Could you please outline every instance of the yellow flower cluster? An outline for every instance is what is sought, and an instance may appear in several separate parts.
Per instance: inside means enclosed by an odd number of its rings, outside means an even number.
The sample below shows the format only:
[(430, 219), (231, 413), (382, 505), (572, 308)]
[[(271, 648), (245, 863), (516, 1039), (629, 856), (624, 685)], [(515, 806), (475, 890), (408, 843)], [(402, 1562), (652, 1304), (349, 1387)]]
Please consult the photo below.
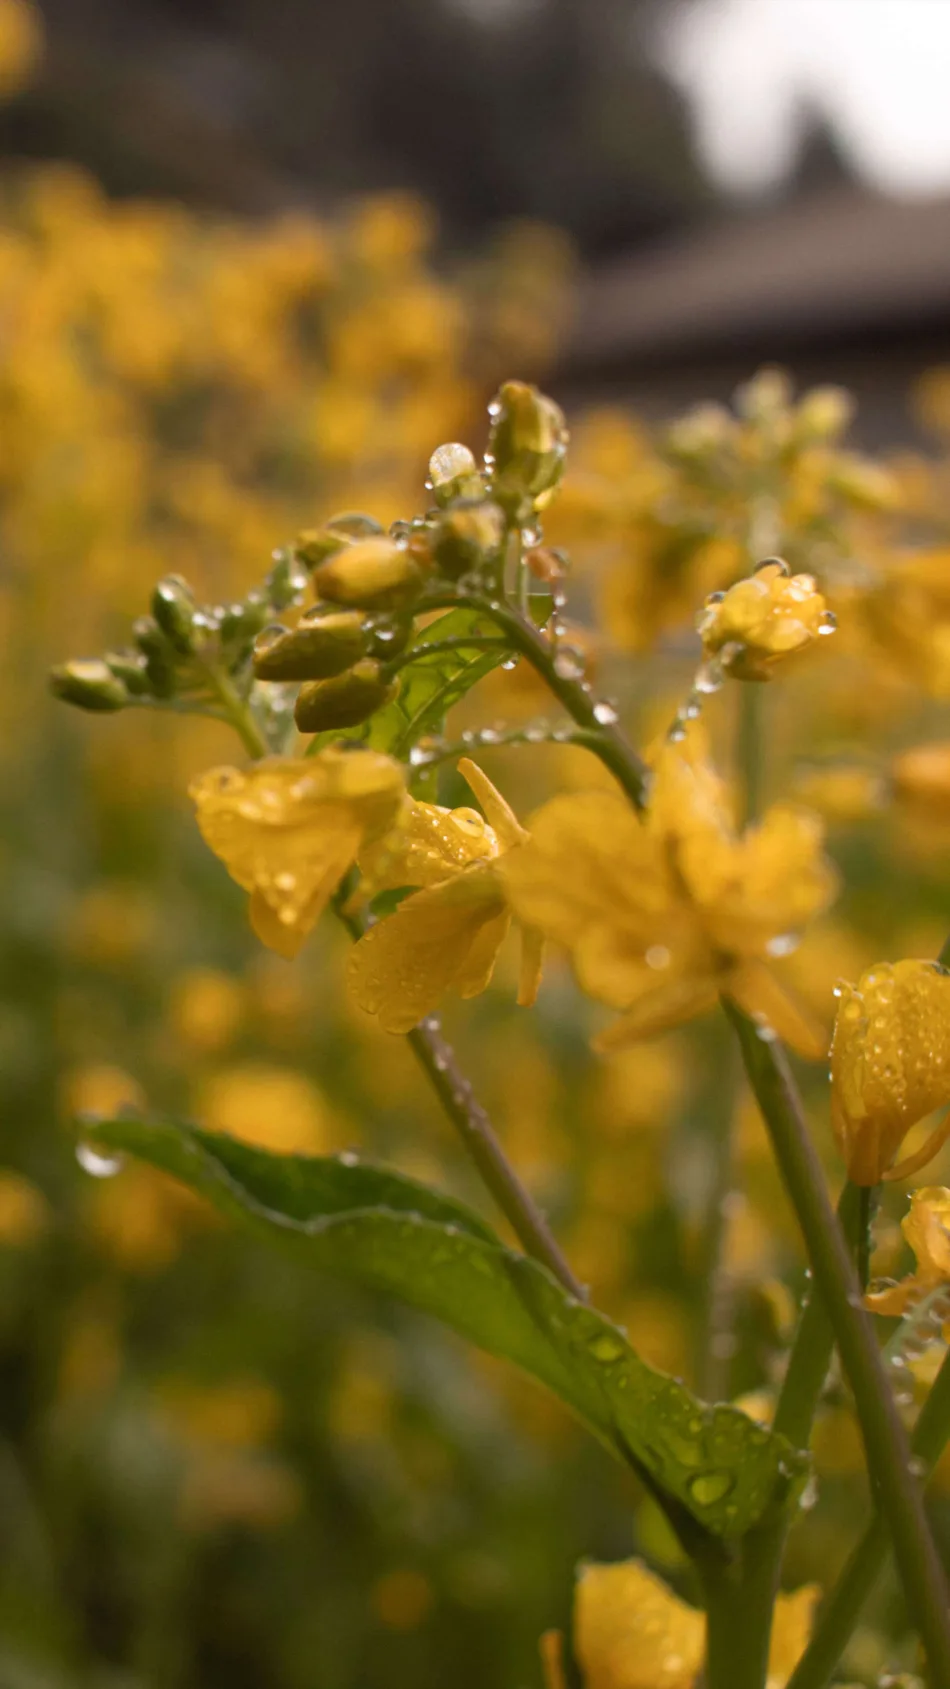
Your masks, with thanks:
[(694, 729), (684, 744), (666, 744), (658, 755), (646, 821), (642, 824), (620, 793), (601, 791), (553, 798), (533, 820), (531, 841), (506, 859), (503, 870), (516, 916), (569, 951), (580, 984), (588, 993), (624, 1013), (598, 1040), (602, 1050), (660, 1032), (710, 1008), (721, 993), (731, 997), (807, 1055), (818, 1057), (827, 1049), (827, 1035), (785, 991), (769, 968), (770, 957), (781, 954), (800, 930), (831, 901), (837, 883), (833, 869), (822, 853), (821, 826), (811, 813), (779, 804), (759, 824), (738, 837), (731, 829), (723, 786), (702, 753), (702, 736)]

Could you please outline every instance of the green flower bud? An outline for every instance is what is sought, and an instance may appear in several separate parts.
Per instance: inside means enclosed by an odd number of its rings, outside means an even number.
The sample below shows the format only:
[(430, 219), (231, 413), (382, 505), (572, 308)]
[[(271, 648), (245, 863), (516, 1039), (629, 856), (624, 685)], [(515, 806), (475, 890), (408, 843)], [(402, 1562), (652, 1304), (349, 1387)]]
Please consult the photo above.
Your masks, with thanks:
[(437, 567), (444, 576), (455, 579), (482, 566), (488, 558), (497, 553), (504, 540), (505, 532), (505, 515), (499, 505), (488, 499), (459, 501), (440, 518), (435, 528), (433, 552)]
[(190, 655), (194, 647), (194, 619), (196, 607), (193, 595), (187, 583), (179, 576), (171, 575), (160, 581), (154, 590), (151, 602), (152, 613), (158, 625), (175, 651), (182, 655)]
[(227, 646), (242, 646), (262, 631), (271, 613), (270, 606), (263, 594), (253, 592), (242, 602), (238, 602), (225, 607), (220, 623), (220, 635), (222, 643)]
[(396, 683), (384, 681), (379, 663), (365, 658), (346, 673), (330, 679), (308, 682), (301, 687), (295, 709), (295, 721), (301, 732), (310, 733), (358, 725), (365, 721), (394, 697), (398, 689)]
[(135, 642), (145, 659), (146, 670), (152, 690), (158, 698), (167, 698), (175, 692), (175, 671), (173, 655), (168, 642), (153, 617), (146, 616), (138, 619), (133, 623), (132, 631)]
[(386, 536), (380, 535), (355, 542), (320, 564), (313, 572), (313, 584), (320, 597), (333, 602), (370, 609), (396, 609), (411, 603), (421, 590), (425, 577), (423, 569), (409, 550)]
[(298, 536), (294, 548), (295, 556), (309, 569), (315, 568), (324, 560), (357, 541), (382, 535), (384, 529), (374, 518), (361, 513), (347, 512), (334, 517), (322, 528), (305, 531)]
[(72, 660), (53, 669), (50, 675), (50, 685), (54, 695), (85, 710), (106, 713), (118, 711), (128, 704), (129, 698), (125, 687), (102, 659)]
[(145, 661), (139, 654), (132, 652), (108, 652), (105, 656), (105, 662), (110, 671), (131, 696), (146, 696), (152, 691)]
[(335, 612), (320, 611), (311, 619), (305, 616), (294, 630), (265, 630), (258, 638), (254, 651), (254, 671), (258, 679), (278, 681), (321, 680), (339, 675), (352, 667), (365, 654), (367, 643), (362, 612), (342, 610)]
[(458, 498), (477, 499), (484, 497), (484, 484), (473, 455), (469, 448), (460, 443), (448, 443), (438, 447), (429, 460), (429, 482), (435, 501), (444, 508)]
[(532, 511), (544, 508), (552, 496), (563, 472), (569, 436), (564, 416), (559, 406), (531, 385), (511, 380), (504, 384), (488, 410), (492, 420), (487, 461), (493, 463), (492, 496), (519, 520), (526, 520)]

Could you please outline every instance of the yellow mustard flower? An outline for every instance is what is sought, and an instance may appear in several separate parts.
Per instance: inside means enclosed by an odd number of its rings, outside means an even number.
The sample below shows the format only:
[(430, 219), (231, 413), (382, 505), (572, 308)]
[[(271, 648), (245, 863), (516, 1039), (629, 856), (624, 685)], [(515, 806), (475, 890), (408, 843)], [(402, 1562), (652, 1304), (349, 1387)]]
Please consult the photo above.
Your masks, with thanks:
[[(485, 821), (470, 810), (446, 812), (414, 804), (389, 864), (385, 866), (386, 845), (369, 853), (369, 873), (374, 885), (400, 886), (415, 883), (422, 888), (405, 899), (393, 914), (372, 926), (355, 947), (349, 959), (349, 983), (358, 1002), (391, 1032), (407, 1032), (433, 1010), (450, 989), (467, 999), (486, 989), (511, 920), (505, 884), (498, 870), (498, 859), (524, 843), (528, 836), (509, 806), (481, 769), (465, 758), (457, 765), (483, 806)], [(524, 931), (519, 1003), (533, 1002), (539, 981), (542, 949), (537, 933)]]
[(210, 770), (193, 782), (190, 789), (202, 835), (235, 880), (251, 893), (250, 918), (254, 930), (264, 943), (286, 957), (294, 957), (363, 845), (386, 833), (397, 820), (404, 796), (404, 777), (400, 764), (376, 752), (328, 747), (311, 758), (273, 758), (243, 770), (225, 767)]
[[(586, 1689), (692, 1689), (702, 1668), (705, 1651), (705, 1616), (675, 1596), (641, 1561), (635, 1559), (611, 1565), (589, 1564), (581, 1569), (575, 1591), (574, 1646)], [(806, 1646), (819, 1590), (811, 1584), (777, 1599), (770, 1650), (767, 1689), (783, 1689)], [(541, 1639), (547, 1689), (564, 1689), (562, 1646), (555, 1632)]]
[(916, 1270), (898, 1284), (870, 1292), (866, 1298), (866, 1305), (874, 1312), (889, 1316), (901, 1316), (910, 1307), (942, 1285), (950, 1283), (950, 1188), (936, 1187), (920, 1187), (911, 1194), (909, 1211), (902, 1222), (903, 1234), (916, 1259)]
[(890, 773), (895, 796), (916, 813), (930, 819), (942, 821), (950, 820), (950, 742), (941, 741), (908, 748), (897, 756), (891, 765)]
[(738, 581), (725, 592), (712, 594), (699, 618), (699, 630), (705, 651), (737, 678), (760, 681), (769, 679), (774, 665), (810, 646), (816, 637), (834, 632), (835, 621), (816, 585), (814, 577), (808, 574), (790, 575), (786, 564), (775, 558), (760, 566), (751, 577)]
[(642, 822), (619, 793), (600, 791), (555, 797), (535, 817), (530, 841), (507, 855), (501, 865), (515, 916), (569, 951), (581, 989), (625, 1014), (597, 1040), (602, 1050), (656, 1034), (709, 1009), (723, 991), (803, 1053), (816, 1058), (827, 1051), (827, 1035), (786, 993), (766, 964), (833, 897), (836, 873), (822, 853), (822, 825), (811, 813), (782, 805), (774, 806), (757, 826), (736, 837), (729, 824), (721, 782), (701, 756), (701, 741), (694, 733), (682, 746), (666, 744), (657, 759), (649, 811)]
[(950, 975), (934, 961), (904, 959), (894, 964), (878, 963), (863, 973), (855, 986), (842, 981), (832, 1047), (832, 1125), (850, 1179), (861, 1186), (907, 1177), (930, 1161), (950, 1132), (950, 1117), (945, 1118), (918, 1151), (892, 1166), (907, 1132), (935, 1109), (950, 1102)]

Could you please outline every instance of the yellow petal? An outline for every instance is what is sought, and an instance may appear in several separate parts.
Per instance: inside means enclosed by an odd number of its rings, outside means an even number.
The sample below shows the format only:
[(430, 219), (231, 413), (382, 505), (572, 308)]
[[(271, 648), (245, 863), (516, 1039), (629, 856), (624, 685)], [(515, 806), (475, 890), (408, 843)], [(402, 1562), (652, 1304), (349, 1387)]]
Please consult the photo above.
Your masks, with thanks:
[(529, 1007), (535, 1003), (540, 985), (543, 967), (544, 940), (542, 935), (531, 928), (521, 928), (521, 959), (517, 1000), (518, 1006)]
[(359, 864), (365, 883), (362, 889), (364, 896), (372, 896), (380, 891), (408, 886), (426, 887), (440, 883), (475, 862), (494, 859), (499, 853), (499, 842), (493, 829), (478, 812), (471, 808), (451, 809), (418, 801), (408, 796), (404, 800), (396, 826), (360, 851)]
[(832, 901), (838, 884), (837, 874), (822, 850), (824, 831), (820, 818), (810, 811), (786, 805), (774, 805), (758, 826), (749, 830), (714, 861), (715, 876), (700, 856), (685, 864), (691, 889), (705, 909), (709, 934), (724, 950), (742, 954), (767, 954), (772, 941), (799, 931)]
[(876, 1312), (889, 1315), (902, 1314), (907, 1307), (941, 1285), (950, 1281), (950, 1189), (943, 1187), (921, 1187), (912, 1194), (908, 1213), (902, 1223), (902, 1232), (916, 1259), (916, 1271), (899, 1284), (868, 1295), (866, 1299), (867, 1306)]
[(807, 1585), (792, 1593), (779, 1595), (774, 1610), (766, 1689), (783, 1689), (807, 1646), (812, 1626), (815, 1609), (821, 1594), (819, 1585)]
[(585, 1689), (691, 1689), (704, 1661), (705, 1616), (679, 1599), (637, 1559), (613, 1565), (589, 1565), (581, 1569), (575, 1593), (575, 1651), (584, 1676)]
[[(950, 976), (932, 962), (906, 960), (893, 964), (878, 964), (866, 971), (855, 986), (843, 985), (832, 1046), (832, 1122), (850, 1177), (858, 1184), (876, 1184), (891, 1166), (908, 1130), (939, 1106), (950, 1103)], [(940, 1134), (936, 1134), (929, 1147), (935, 1151)]]
[(480, 802), (486, 818), (494, 830), (502, 850), (508, 850), (525, 841), (528, 835), (508, 803), (480, 767), (470, 759), (462, 758), (456, 766)]
[(487, 985), (495, 955), (507, 929), (508, 916), (502, 891), (492, 869), (476, 866), (433, 888), (424, 889), (407, 898), (394, 913), (369, 929), (350, 954), (347, 975), (356, 999), (365, 1010), (378, 1015), (383, 1026), (391, 1032), (406, 1032), (437, 1007), (442, 996), (453, 987), (470, 996)]
[(603, 1054), (634, 1042), (656, 1036), (704, 1013), (716, 1005), (720, 981), (716, 976), (691, 976), (662, 982), (654, 973), (654, 985), (646, 981), (643, 995), (618, 1019), (592, 1040), (594, 1049)]
[(619, 793), (597, 791), (556, 797), (544, 806), (533, 820), (530, 840), (500, 857), (499, 869), (505, 881), (514, 914), (524, 926), (532, 926), (553, 941), (571, 949), (594, 929), (622, 933), (630, 948), (644, 950), (660, 938), (662, 922), (672, 916), (678, 898), (671, 867), (661, 842), (651, 835)]
[(747, 1014), (766, 1023), (780, 1038), (805, 1059), (817, 1061), (827, 1057), (830, 1043), (830, 1033), (827, 1027), (789, 994), (768, 967), (761, 962), (751, 961), (742, 964), (728, 974), (723, 989)]
[(564, 1667), (564, 1638), (561, 1632), (550, 1630), (541, 1636), (539, 1646), (545, 1689), (567, 1689), (567, 1682)]
[(202, 835), (238, 883), (252, 893), (252, 921), (262, 939), (283, 954), (294, 954), (352, 862), (363, 838), (391, 827), (398, 813), (404, 792), (402, 769), (390, 758), (371, 753), (328, 750), (310, 759), (268, 759), (243, 771), (230, 768), (211, 770), (192, 783), (191, 790)]

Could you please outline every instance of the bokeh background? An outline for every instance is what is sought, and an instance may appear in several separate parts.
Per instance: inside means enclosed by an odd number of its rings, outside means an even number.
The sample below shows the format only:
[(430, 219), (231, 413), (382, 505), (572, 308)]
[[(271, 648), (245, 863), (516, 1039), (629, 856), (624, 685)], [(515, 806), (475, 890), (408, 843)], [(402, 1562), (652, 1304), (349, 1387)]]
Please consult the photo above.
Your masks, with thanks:
[[(890, 803), (893, 754), (946, 731), (950, 637), (950, 385), (939, 366), (950, 357), (950, 12), (937, 0), (281, 0), (0, 0), (0, 865), (0, 1685), (5, 1689), (411, 1689), (537, 1689), (537, 1635), (567, 1621), (576, 1559), (645, 1553), (676, 1582), (681, 1568), (653, 1510), (552, 1403), (418, 1318), (273, 1257), (147, 1169), (93, 1182), (75, 1166), (72, 1114), (127, 1103), (171, 1109), (278, 1149), (360, 1148), (481, 1201), (408, 1052), (340, 999), (341, 942), (324, 932), (293, 966), (261, 952), (246, 927), (241, 896), (200, 844), (184, 791), (191, 772), (238, 754), (222, 727), (143, 715), (77, 720), (45, 697), (46, 666), (120, 641), (160, 574), (182, 572), (210, 599), (236, 597), (265, 572), (272, 547), (344, 507), (392, 520), (421, 508), (427, 455), (447, 438), (484, 444), (484, 403), (505, 374), (543, 381), (572, 413), (575, 458), (548, 537), (574, 547), (580, 643), (644, 743), (672, 716), (696, 665), (690, 625), (704, 592), (744, 569), (761, 433), (786, 402), (773, 380), (755, 390), (722, 483), (661, 433), (666, 421), (778, 362), (801, 384), (843, 382), (859, 400), (852, 438), (887, 461), (793, 453), (778, 534), (799, 565), (832, 565), (845, 607), (870, 558), (884, 586), (826, 682), (790, 682), (769, 711), (768, 789), (801, 791), (825, 807), (847, 890), (815, 941), (785, 964), (815, 1009), (831, 1018), (833, 983), (881, 955), (934, 954), (950, 925), (946, 817)], [(793, 1315), (802, 1267), (757, 1124), (712, 1024), (597, 1063), (586, 1046), (595, 1017), (555, 966), (535, 1016), (514, 1016), (507, 963), (495, 991), (447, 1020), (511, 1153), (556, 1220), (575, 1267), (649, 1360), (729, 1396), (766, 1390)], [(830, 1576), (866, 1503), (848, 1402), (833, 1389), (818, 1431), (822, 1500), (793, 1537), (791, 1581)], [(543, 746), (490, 754), (486, 766), (526, 812), (551, 788), (600, 778), (581, 752)], [(711, 1251), (723, 1246), (740, 1338), (697, 1376)], [(890, 1588), (848, 1662), (856, 1681), (903, 1660), (900, 1604)], [(520, 669), (487, 682), (472, 722), (522, 721), (545, 707)], [(737, 1161), (715, 1236), (703, 1222), (724, 1115), (738, 1122)], [(928, 562), (909, 601), (889, 569), (910, 542)], [(881, 1262), (899, 1262), (899, 1191), (878, 1230)], [(810, 1081), (827, 1150), (822, 1074)]]

